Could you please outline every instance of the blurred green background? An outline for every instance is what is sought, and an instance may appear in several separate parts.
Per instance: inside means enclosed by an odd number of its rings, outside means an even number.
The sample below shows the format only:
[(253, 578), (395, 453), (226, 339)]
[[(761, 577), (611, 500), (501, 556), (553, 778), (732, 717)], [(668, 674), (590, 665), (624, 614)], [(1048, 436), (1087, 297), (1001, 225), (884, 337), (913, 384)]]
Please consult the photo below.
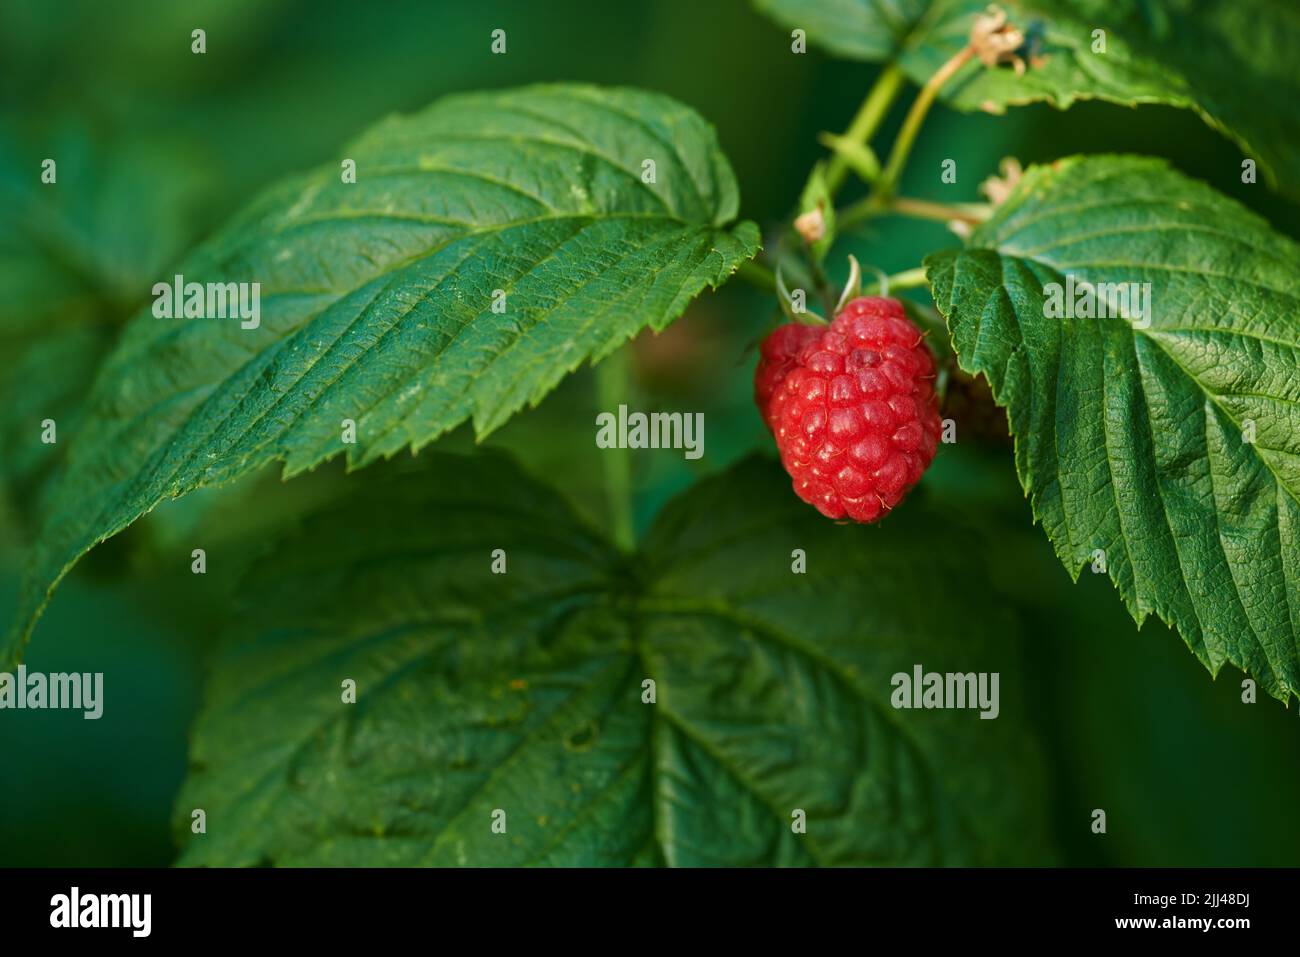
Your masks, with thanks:
[[(790, 52), (788, 36), (739, 0), (355, 3), (290, 0), (6, 0), (0, 9), (0, 207), (6, 210), (0, 253), (0, 620), (8, 622), (18, 573), (53, 459), (35, 439), (47, 414), (68, 430), (101, 354), (173, 261), (261, 188), (287, 172), (338, 159), (343, 144), (387, 113), (416, 110), (446, 92), (559, 80), (635, 85), (677, 96), (713, 122), (741, 183), (743, 214), (769, 229), (788, 215), (818, 148), (817, 131), (843, 129), (874, 77), (875, 68)], [(1074, 586), (1030, 518), (1005, 447), (967, 442), (943, 448), (922, 489), (983, 536), (984, 551), (970, 556), (1026, 617), (1038, 720), (1054, 778), (1056, 832), (1066, 862), (1109, 865), (1300, 865), (1300, 720), (1273, 700), (1242, 704), (1239, 674), (1227, 670), (1213, 681), (1177, 637), (1154, 621), (1137, 631), (1107, 580), (1087, 574)], [(185, 767), (186, 731), (198, 704), (204, 648), (222, 624), (239, 571), (270, 533), (344, 484), (367, 479), (330, 466), (286, 485), (268, 474), (169, 504), (91, 554), (60, 589), (26, 659), (32, 670), (104, 671), (107, 711), (98, 723), (66, 711), (0, 714), (0, 865), (166, 865), (174, 856), (167, 816)], [(977, 200), (976, 186), (1008, 154), (1031, 163), (1075, 152), (1132, 151), (1159, 155), (1257, 210), (1282, 231), (1300, 236), (1300, 209), (1239, 179), (1239, 151), (1187, 112), (1084, 104), (1065, 113), (1033, 106), (1000, 118), (934, 110), (914, 154), (904, 193), (953, 201)], [(704, 411), (708, 454), (698, 462), (634, 453), (637, 521), (642, 528), (665, 501), (699, 477), (769, 443), (749, 397), (754, 344), (771, 320), (771, 298), (735, 283), (699, 301), (662, 336), (642, 336), (628, 349), (638, 407)], [(600, 463), (592, 440), (593, 376), (585, 369), (487, 441), (511, 448), (537, 474), (556, 478), (594, 521), (605, 522)], [(846, 237), (832, 253), (833, 274), (842, 279), (847, 252), (890, 272), (917, 266), (928, 251), (957, 241), (939, 225), (887, 218)], [(189, 551), (199, 541), (209, 549), (209, 575), (189, 575)], [(40, 162), (49, 155), (59, 160), (58, 189), (39, 186)], [(507, 29), (508, 54), (489, 54), (489, 33)], [(1107, 809), (1109, 833), (1090, 833), (1091, 809)], [(190, 31), (207, 30), (207, 54), (190, 53)], [(958, 163), (958, 183), (940, 184), (940, 162)], [(441, 444), (468, 447), (474, 439), (462, 429)], [(899, 104), (882, 134), (887, 139), (902, 117)]]

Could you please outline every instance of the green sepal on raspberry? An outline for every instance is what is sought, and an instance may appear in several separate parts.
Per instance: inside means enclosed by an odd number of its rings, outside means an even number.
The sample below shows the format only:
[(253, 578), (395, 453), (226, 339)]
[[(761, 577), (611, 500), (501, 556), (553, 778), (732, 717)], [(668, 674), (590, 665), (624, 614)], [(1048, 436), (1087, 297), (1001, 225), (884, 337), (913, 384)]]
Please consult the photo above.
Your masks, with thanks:
[(900, 301), (884, 297), (859, 297), (849, 302), (827, 328), (787, 323), (772, 332), (762, 344), (755, 380), (755, 399), (761, 414), (774, 434), (783, 465), (791, 476), (796, 494), (831, 519), (876, 522), (899, 503), (933, 460), (942, 428), (934, 389), (935, 362), (920, 330), (908, 319)]

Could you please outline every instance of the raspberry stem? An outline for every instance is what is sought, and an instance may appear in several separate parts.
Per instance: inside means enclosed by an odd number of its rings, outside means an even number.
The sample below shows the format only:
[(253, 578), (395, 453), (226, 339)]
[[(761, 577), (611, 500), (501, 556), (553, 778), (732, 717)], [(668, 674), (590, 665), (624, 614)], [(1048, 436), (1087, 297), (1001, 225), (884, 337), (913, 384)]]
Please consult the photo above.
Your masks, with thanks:
[[(880, 125), (904, 84), (905, 78), (901, 69), (893, 62), (884, 68), (864, 100), (845, 133), (837, 139), (850, 144), (865, 144)], [(850, 169), (850, 163), (843, 151), (837, 151), (831, 158), (827, 167), (826, 182), (829, 193), (833, 196), (843, 183)]]
[(951, 204), (906, 197), (894, 197), (890, 199), (873, 195), (849, 205), (836, 213), (836, 221), (841, 230), (850, 227), (868, 219), (892, 213), (923, 219), (945, 222), (958, 221), (976, 226), (989, 217), (991, 210), (987, 205), (975, 203)]
[(911, 106), (892, 148), (883, 173), (876, 183), (874, 192), (885, 198), (892, 196), (915, 139), (933, 102), (942, 88), (953, 75), (975, 55), (974, 45), (967, 45), (942, 65), (926, 82)]
[(879, 281), (866, 287), (863, 293), (867, 295), (892, 295), (896, 292), (902, 290), (927, 287), (926, 271), (922, 266), (884, 277), (883, 282)]

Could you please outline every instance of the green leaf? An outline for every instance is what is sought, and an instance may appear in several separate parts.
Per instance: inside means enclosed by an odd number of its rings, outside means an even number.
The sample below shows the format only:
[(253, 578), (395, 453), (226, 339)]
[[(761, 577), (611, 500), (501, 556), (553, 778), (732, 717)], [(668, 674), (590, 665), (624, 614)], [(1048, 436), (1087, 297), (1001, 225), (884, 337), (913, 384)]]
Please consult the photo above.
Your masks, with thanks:
[(787, 28), (804, 30), (809, 43), (843, 57), (875, 62), (893, 59), (901, 53), (906, 39), (915, 29), (932, 5), (932, 0), (907, 0), (886, 4), (862, 0), (753, 0), (757, 9)]
[[(926, 261), (936, 303), (946, 315), (962, 368), (987, 376), (997, 402), (1008, 409), (1020, 479), (1061, 560), (1074, 576), (1102, 549), (1107, 570), (1138, 623), (1151, 613), (1177, 628), (1194, 653), (1215, 674), (1226, 661), (1254, 675), (1269, 692), (1284, 700), (1300, 688), (1300, 324), (1300, 248), (1246, 209), (1150, 158), (1099, 156), (1032, 168), (991, 220), (976, 229), (967, 250), (938, 253)], [(1048, 318), (1051, 283), (1066, 285), (1068, 273), (1077, 282), (1150, 284), (1149, 326), (1119, 318)]]
[[(946, 85), (940, 97), (956, 109), (1001, 111), (1010, 106), (1043, 101), (1063, 109), (1079, 99), (1100, 99), (1124, 105), (1154, 103), (1195, 110), (1208, 124), (1231, 135), (1265, 170), (1271, 185), (1297, 196), (1300, 179), (1300, 138), (1296, 134), (1293, 105), (1300, 96), (1300, 73), (1293, 68), (1293, 51), (1300, 47), (1300, 15), (1293, 3), (1277, 0), (1011, 0), (1000, 4), (1029, 40), (1026, 52), (1041, 55), (1041, 62), (1020, 75), (1008, 65), (989, 70), (973, 61)], [(974, 18), (989, 6), (984, 0), (911, 0), (883, 5), (869, 0), (756, 0), (757, 7), (785, 26), (806, 29), (809, 41), (839, 56), (871, 61), (897, 60), (912, 80), (922, 83), (967, 43)], [(1105, 52), (1094, 52), (1094, 30), (1105, 30)]]
[[(192, 772), (177, 802), (176, 829), (185, 846), (180, 863), (194, 865), (726, 865), (1038, 863), (1051, 859), (1039, 754), (1027, 724), (1014, 628), (947, 524), (916, 503), (879, 528), (843, 527), (824, 521), (792, 495), (784, 472), (754, 459), (696, 486), (666, 509), (633, 559), (621, 555), (577, 520), (565, 501), (497, 456), (437, 456), (402, 475), (310, 521), (252, 576), (247, 615), (234, 625), (213, 669), (206, 704), (192, 737)], [(999, 671), (1001, 714), (983, 721), (975, 710), (894, 710), (891, 677), (920, 663), (928, 671)], [(191, 834), (190, 812), (207, 811), (207, 833)], [(807, 574), (791, 573), (795, 548), (806, 550)], [(493, 549), (504, 550), (506, 574), (492, 574)], [(356, 681), (356, 704), (341, 702), (345, 680)], [(795, 809), (807, 813), (806, 834), (792, 831)], [(497, 809), (506, 812), (506, 834), (490, 830)], [(647, 679), (654, 681), (655, 703), (643, 702)]]
[[(535, 403), (584, 360), (597, 361), (646, 326), (666, 327), (705, 286), (717, 286), (758, 249), (758, 230), (751, 222), (725, 229), (737, 213), (738, 189), (711, 127), (689, 109), (667, 98), (638, 91), (557, 85), (448, 97), (416, 116), (388, 118), (340, 153), (356, 163), (356, 183), (342, 183), (340, 162), (270, 189), (178, 268), (187, 282), (260, 282), (261, 324), (247, 330), (239, 319), (158, 319), (147, 310), (135, 318), (98, 380), (35, 554), (15, 629), (0, 659), (14, 659), (55, 583), (88, 547), (122, 529), (166, 498), (234, 479), (278, 459), (292, 476), (346, 450), (353, 467), (426, 443), (470, 417), (482, 436), (527, 403)], [(344, 445), (342, 422), (355, 421), (356, 444)]]

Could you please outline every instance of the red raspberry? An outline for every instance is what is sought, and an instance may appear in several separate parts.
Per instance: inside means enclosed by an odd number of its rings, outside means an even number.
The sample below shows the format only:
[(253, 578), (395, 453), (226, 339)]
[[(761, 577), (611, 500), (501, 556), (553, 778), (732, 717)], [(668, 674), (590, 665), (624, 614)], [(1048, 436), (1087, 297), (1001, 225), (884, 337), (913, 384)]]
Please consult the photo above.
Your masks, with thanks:
[(891, 298), (865, 297), (852, 300), (827, 328), (784, 324), (764, 341), (755, 380), (755, 399), (777, 442), (783, 464), (791, 476), (796, 494), (828, 517), (865, 522), (877, 520), (896, 505), (921, 476), (935, 454), (941, 427), (933, 386), (935, 363), (920, 331), (906, 317), (901, 303)]
[(804, 346), (821, 336), (824, 329), (796, 322), (781, 325), (766, 337), (760, 348), (760, 360), (756, 371), (754, 387), (756, 403), (770, 429), (775, 430), (775, 426), (768, 416), (768, 408), (772, 395), (795, 363)]

